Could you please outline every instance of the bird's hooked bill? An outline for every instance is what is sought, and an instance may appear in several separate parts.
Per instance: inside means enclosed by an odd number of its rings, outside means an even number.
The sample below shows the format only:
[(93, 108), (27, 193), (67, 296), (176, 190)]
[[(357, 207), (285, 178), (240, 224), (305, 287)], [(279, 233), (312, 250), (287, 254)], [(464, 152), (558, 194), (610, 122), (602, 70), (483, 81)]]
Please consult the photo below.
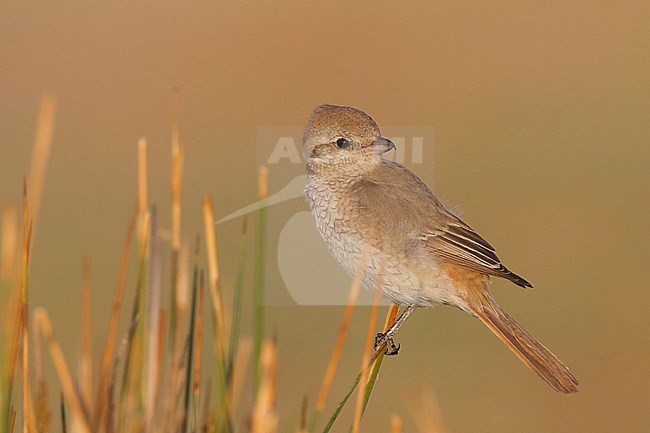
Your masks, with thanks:
[(396, 148), (395, 144), (390, 140), (383, 137), (379, 137), (374, 140), (372, 144), (363, 149), (368, 153), (378, 155), (387, 152)]

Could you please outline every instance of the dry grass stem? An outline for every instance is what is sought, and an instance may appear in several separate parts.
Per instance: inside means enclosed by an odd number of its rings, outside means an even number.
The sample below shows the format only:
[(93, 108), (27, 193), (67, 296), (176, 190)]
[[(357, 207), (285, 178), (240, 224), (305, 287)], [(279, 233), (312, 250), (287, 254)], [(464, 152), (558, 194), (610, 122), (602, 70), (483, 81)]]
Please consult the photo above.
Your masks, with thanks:
[(19, 243), (18, 244), (19, 235), (18, 218), (16, 210), (14, 206), (5, 206), (2, 210), (2, 216), (0, 244), (0, 281), (12, 285), (17, 281), (16, 269), (18, 269), (17, 263)]
[(252, 339), (247, 336), (243, 336), (239, 342), (229, 386), (228, 397), (229, 399), (228, 406), (234, 414), (236, 411), (243, 386), (247, 369), (251, 356), (253, 345)]
[(266, 200), (268, 193), (268, 185), (269, 169), (263, 165), (259, 170), (258, 187), (258, 200)]
[(40, 329), (48, 345), (51, 357), (57, 373), (63, 391), (66, 396), (71, 408), (72, 414), (78, 423), (81, 432), (86, 433), (90, 433), (90, 426), (84, 414), (80, 397), (76, 390), (66, 361), (61, 348), (53, 333), (53, 329), (47, 312), (41, 308), (37, 308), (34, 312), (34, 319), (35, 323)]
[(20, 311), (19, 316), (22, 329), (22, 347), (21, 358), (23, 393), (23, 428), (25, 433), (36, 432), (36, 425), (30, 386), (29, 353), (29, 319), (28, 296), (28, 275), (31, 247), (32, 221), (29, 211), (26, 181), (23, 185), (23, 245), (21, 291), (21, 297), (22, 301), (19, 306)]
[(147, 141), (145, 137), (140, 137), (137, 144), (138, 150), (138, 211), (140, 215), (148, 214), (148, 196), (147, 173)]
[(50, 429), (50, 415), (48, 411), (48, 399), (47, 386), (43, 376), (42, 357), (42, 338), (40, 330), (37, 326), (33, 326), (34, 348), (34, 366), (36, 389), (36, 402), (35, 413), (37, 428), (37, 432), (48, 432)]
[(201, 376), (202, 354), (203, 330), (203, 318), (204, 296), (204, 279), (200, 277), (196, 318), (195, 350), (193, 372), (193, 394), (196, 401), (198, 401), (199, 396)]
[(398, 415), (392, 415), (390, 420), (391, 426), (391, 433), (401, 433), (402, 428), (402, 424), (401, 419)]
[(56, 103), (54, 96), (50, 95), (44, 95), (41, 100), (32, 156), (29, 174), (29, 185), (31, 200), (31, 205), (33, 212), (32, 218), (35, 225), (39, 212), (45, 178), (53, 134)]
[[(368, 325), (368, 329), (365, 341), (362, 365), (362, 370), (360, 383), (366, 383), (368, 379), (368, 373), (370, 368), (371, 350), (375, 335), (378, 310), (378, 305), (380, 300), (381, 291), (376, 289)], [(354, 419), (351, 431), (354, 433), (358, 433), (364, 409), (364, 403), (366, 392), (366, 387), (359, 386), (358, 391)], [(378, 278), (378, 282), (377, 286), (380, 287), (381, 285), (383, 270), (383, 263)]]
[(208, 261), (208, 267), (209, 285), (215, 322), (215, 331), (218, 357), (221, 361), (225, 360), (225, 340), (224, 315), (221, 297), (218, 286), (219, 280), (218, 256), (215, 229), (215, 222), (212, 199), (207, 195), (203, 201), (203, 209), (205, 238)]
[(261, 356), (261, 378), (252, 419), (252, 433), (274, 433), (277, 431), (278, 419), (275, 409), (275, 385), (277, 370), (277, 353), (274, 341), (267, 341), (263, 344)]
[[(145, 431), (151, 431), (155, 412), (159, 387), (159, 356), (160, 350), (159, 346), (161, 295), (162, 290), (163, 248), (163, 242), (154, 224), (152, 228), (149, 267), (148, 289), (146, 295), (146, 318), (145, 345), (146, 349), (145, 368)], [(152, 214), (156, 221), (157, 214), (154, 210)]]
[(338, 365), (351, 319), (360, 290), (363, 275), (363, 271), (367, 257), (367, 249), (364, 248), (351, 286), (342, 321), (338, 331), (337, 338), (332, 351), (316, 402), (315, 409), (317, 413), (322, 412), (324, 409)]
[(164, 310), (159, 311), (159, 318), (158, 325), (159, 323), (158, 336), (158, 343), (157, 366), (157, 375), (156, 381), (159, 382), (161, 376), (162, 370), (165, 351), (165, 331), (167, 328), (168, 313)]
[(9, 433), (13, 433), (17, 414), (13, 406), (10, 409), (9, 420), (8, 427), (8, 431)]
[(306, 433), (308, 432), (307, 427), (308, 405), (308, 400), (306, 396), (303, 398), (303, 402), (301, 410), (300, 424), (297, 433)]
[(0, 365), (0, 418), (6, 427), (6, 422), (10, 417), (12, 409), (11, 402), (11, 397), (13, 389), (14, 375), (18, 349), (22, 307), (21, 294), (21, 279), (23, 275), (20, 271), (22, 257), (19, 253), (20, 243), (20, 230), (15, 206), (5, 206), (2, 210), (2, 224), (0, 228), (1, 243), (0, 250), (0, 357), (3, 361)]
[(30, 384), (29, 365), (29, 344), (28, 307), (26, 303), (23, 304), (22, 321), (22, 338), (23, 343), (21, 357), (21, 362), (23, 377), (23, 425), (25, 433), (36, 433), (36, 420)]
[(179, 106), (180, 94), (179, 89), (175, 87), (172, 91), (172, 117), (171, 122), (172, 126), (171, 143), (171, 172), (170, 176), (171, 196), (172, 233), (171, 252), (171, 282), (170, 317), (171, 325), (170, 340), (174, 347), (178, 330), (177, 320), (178, 308), (176, 303), (179, 280), (178, 269), (180, 257), (180, 252), (182, 244), (181, 229), (181, 224), (182, 208), (181, 203), (183, 168), (183, 151), (180, 144), (179, 121)]
[(178, 257), (178, 282), (175, 301), (176, 311), (175, 323), (171, 323), (173, 336), (171, 351), (171, 359), (172, 367), (170, 373), (170, 381), (172, 385), (182, 382), (182, 377), (185, 373), (180, 371), (184, 358), (184, 353), (186, 349), (186, 345), (184, 335), (182, 331), (186, 324), (188, 315), (190, 298), (191, 271), (190, 260), (190, 247), (185, 240), (181, 246), (180, 254)]
[(121, 257), (118, 276), (115, 288), (112, 306), (110, 315), (106, 341), (103, 352), (101, 369), (95, 404), (94, 415), (92, 421), (93, 431), (97, 431), (99, 425), (107, 402), (107, 388), (115, 343), (121, 305), (122, 306), (129, 255), (133, 234), (135, 229), (137, 214), (137, 207), (134, 207), (127, 230)]
[(81, 340), (82, 344), (80, 374), (80, 387), (84, 408), (90, 409), (92, 402), (92, 345), (91, 318), (92, 312), (91, 303), (90, 264), (90, 258), (86, 255), (83, 262), (82, 293), (82, 313)]
[(15, 298), (15, 308), (13, 316), (14, 318), (13, 328), (13, 333), (11, 337), (11, 342), (9, 354), (9, 362), (6, 368), (7, 386), (6, 394), (7, 398), (5, 402), (3, 402), (3, 413), (9, 405), (14, 383), (16, 364), (20, 346), (20, 334), (22, 319), (23, 304), (18, 295), (23, 291), (16, 291), (17, 295)]
[(179, 99), (179, 93), (178, 88), (174, 88), (172, 94), (172, 136), (171, 140), (172, 146), (171, 151), (172, 155), (171, 162), (171, 187), (172, 209), (172, 249), (178, 251), (181, 245), (181, 190), (183, 171), (183, 152), (180, 144), (178, 111)]
[(404, 393), (408, 406), (420, 432), (423, 433), (448, 433), (444, 426), (443, 419), (437, 398), (434, 392), (431, 388), (425, 388), (418, 393), (412, 390)]
[[(190, 250), (190, 245), (186, 242), (182, 242), (178, 263), (178, 289), (176, 293), (177, 317), (177, 329), (180, 330), (185, 322), (186, 315), (189, 308), (191, 280), (191, 272), (190, 259), (191, 255)], [(179, 335), (176, 335), (179, 339), (183, 338)]]

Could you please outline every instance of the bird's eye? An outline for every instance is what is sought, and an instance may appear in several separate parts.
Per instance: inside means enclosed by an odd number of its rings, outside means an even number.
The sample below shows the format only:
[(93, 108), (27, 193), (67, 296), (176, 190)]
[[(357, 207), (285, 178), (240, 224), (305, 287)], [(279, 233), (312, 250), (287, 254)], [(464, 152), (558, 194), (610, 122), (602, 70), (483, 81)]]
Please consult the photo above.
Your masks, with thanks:
[(339, 138), (336, 142), (337, 147), (343, 149), (348, 148), (351, 144), (349, 140), (345, 138)]

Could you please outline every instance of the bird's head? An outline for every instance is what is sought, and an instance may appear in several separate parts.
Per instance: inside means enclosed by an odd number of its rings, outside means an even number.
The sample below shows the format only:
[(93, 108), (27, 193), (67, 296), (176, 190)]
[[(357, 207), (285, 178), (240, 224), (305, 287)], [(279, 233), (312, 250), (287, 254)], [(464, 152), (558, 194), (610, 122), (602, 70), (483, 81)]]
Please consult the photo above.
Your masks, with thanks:
[(395, 148), (394, 143), (388, 139), (381, 137), (379, 128), (373, 119), (362, 111), (351, 107), (332, 105), (321, 105), (315, 109), (305, 128), (303, 139), (303, 153), (308, 169), (320, 172), (331, 170), (357, 171), (362, 172), (372, 168), (381, 162), (383, 153)]

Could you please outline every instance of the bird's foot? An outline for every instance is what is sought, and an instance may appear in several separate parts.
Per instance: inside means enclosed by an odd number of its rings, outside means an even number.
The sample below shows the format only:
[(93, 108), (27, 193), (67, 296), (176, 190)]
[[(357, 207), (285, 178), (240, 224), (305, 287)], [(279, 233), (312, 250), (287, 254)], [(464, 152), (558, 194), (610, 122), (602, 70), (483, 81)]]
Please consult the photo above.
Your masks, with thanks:
[(398, 354), (401, 345), (396, 344), (393, 339), (392, 335), (388, 333), (379, 333), (375, 336), (374, 347), (375, 350), (383, 344), (385, 344), (386, 350), (385, 355), (389, 356), (393, 356)]

